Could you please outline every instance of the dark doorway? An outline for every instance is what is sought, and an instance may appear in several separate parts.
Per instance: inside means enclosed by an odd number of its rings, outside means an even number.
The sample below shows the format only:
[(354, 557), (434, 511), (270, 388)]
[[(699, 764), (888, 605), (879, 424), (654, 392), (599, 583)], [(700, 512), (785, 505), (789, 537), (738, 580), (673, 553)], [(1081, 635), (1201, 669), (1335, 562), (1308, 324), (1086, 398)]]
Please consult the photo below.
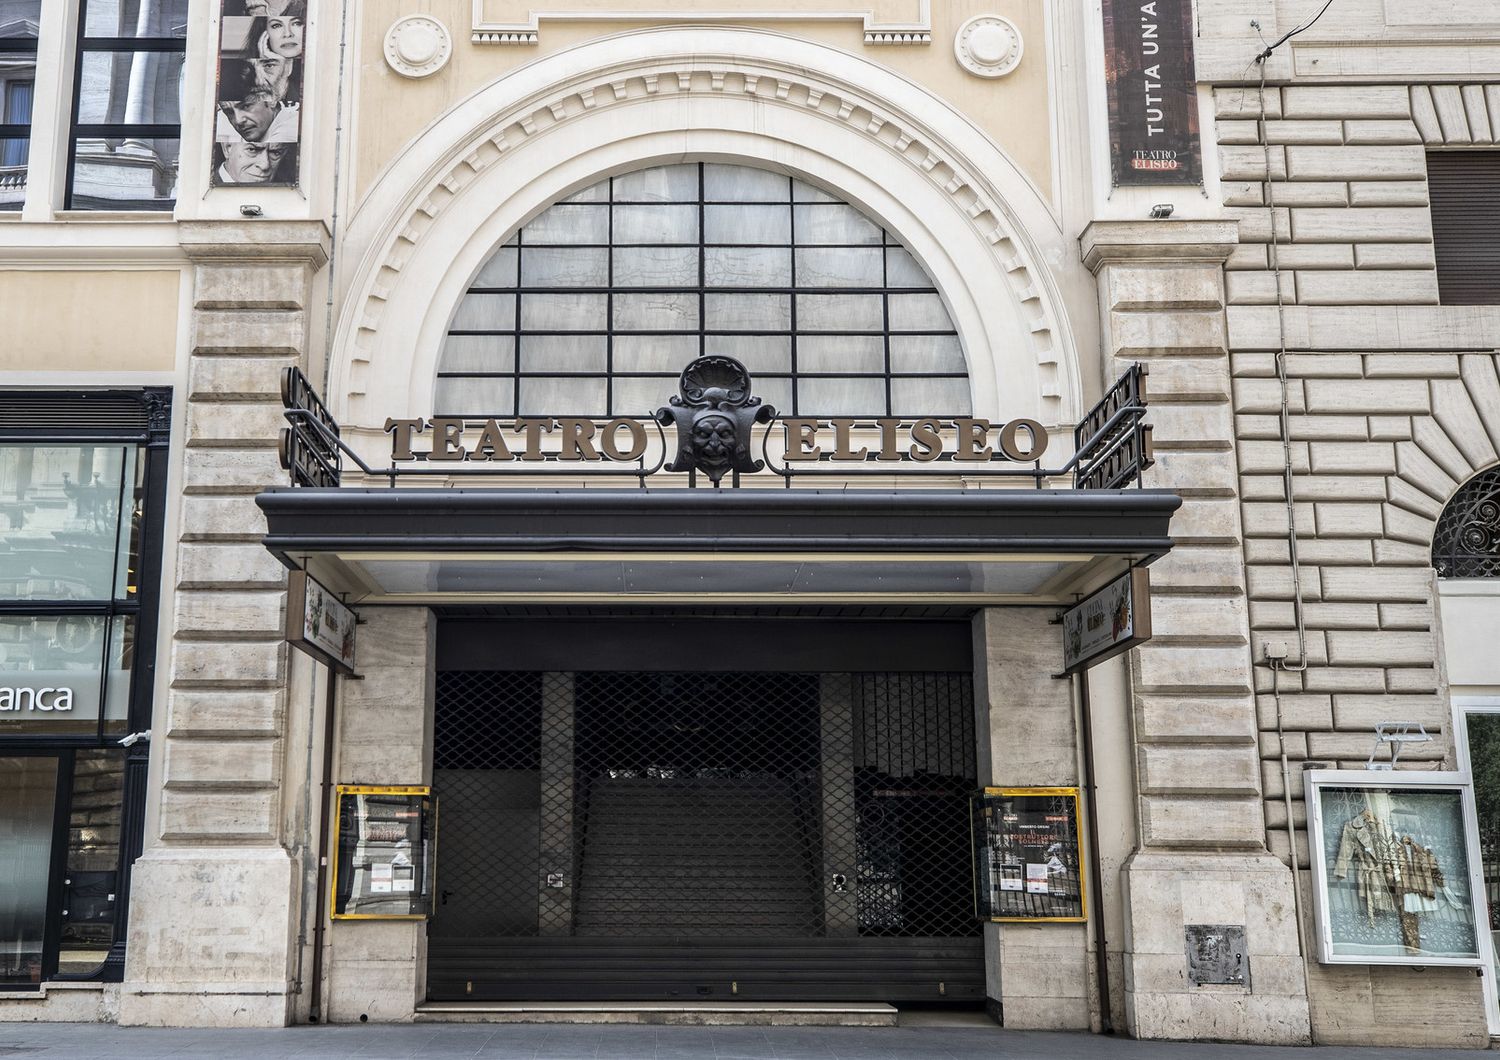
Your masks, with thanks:
[(670, 999), (959, 1001), (983, 998), (982, 948), (972, 900), (967, 807), (975, 782), (972, 687), (967, 671), (518, 670), (444, 669), (438, 673), (434, 784), (439, 800), (438, 905), (429, 929), (429, 993), (436, 1000), (591, 1000)]

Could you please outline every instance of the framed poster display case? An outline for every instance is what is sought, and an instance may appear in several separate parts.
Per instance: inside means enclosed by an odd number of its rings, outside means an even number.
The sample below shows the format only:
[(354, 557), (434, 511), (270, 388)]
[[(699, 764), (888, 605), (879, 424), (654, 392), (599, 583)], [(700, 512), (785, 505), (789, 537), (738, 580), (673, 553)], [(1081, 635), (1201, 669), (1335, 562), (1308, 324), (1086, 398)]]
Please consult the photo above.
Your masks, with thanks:
[(1075, 787), (1039, 788), (986, 788), (974, 797), (972, 817), (976, 912), (980, 920), (996, 922), (1083, 922), (1087, 921), (1079, 789)]
[(1483, 959), (1474, 899), (1482, 886), (1477, 859), (1467, 845), (1475, 817), (1471, 791), (1459, 773), (1422, 771), (1311, 770), (1304, 774), (1320, 963), (1480, 967)]
[(331, 919), (423, 919), (431, 916), (436, 845), (436, 805), (428, 786), (337, 785)]

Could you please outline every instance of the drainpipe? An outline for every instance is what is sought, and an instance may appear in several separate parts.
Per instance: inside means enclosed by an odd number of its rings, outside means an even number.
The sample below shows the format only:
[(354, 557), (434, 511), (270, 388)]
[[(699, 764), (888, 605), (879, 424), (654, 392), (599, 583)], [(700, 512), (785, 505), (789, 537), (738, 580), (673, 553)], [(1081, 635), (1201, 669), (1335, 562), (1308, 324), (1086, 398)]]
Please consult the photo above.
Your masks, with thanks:
[(1080, 720), (1080, 738), (1083, 760), (1083, 777), (1088, 819), (1090, 888), (1093, 897), (1091, 915), (1095, 948), (1095, 966), (1097, 989), (1099, 997), (1100, 1029), (1102, 1034), (1113, 1035), (1111, 993), (1108, 969), (1102, 878), (1101, 836), (1098, 822), (1097, 797), (1092, 732), (1091, 709), (1086, 669), (1079, 672), (1077, 684)]
[(309, 1023), (319, 1023), (322, 1018), (323, 965), (327, 888), (332, 797), (333, 761), (335, 735), (337, 675), (330, 667), (328, 671), (325, 711), (324, 749), (320, 793), (320, 814), (317, 850), (318, 862), (313, 910), (313, 955), (310, 994)]
[(337, 259), (339, 251), (340, 196), (344, 147), (343, 128), (347, 42), (349, 14), (349, 0), (343, 0), (341, 12), (334, 137), (334, 166), (331, 198), (330, 239), (323, 343), (325, 350), (322, 393), (327, 395), (331, 376), (333, 354), (332, 345)]
[[(319, 835), (317, 849), (318, 862), (313, 909), (313, 955), (308, 1022), (319, 1023), (322, 1019), (323, 960), (327, 912), (325, 907), (328, 872), (330, 818), (332, 799), (333, 754), (335, 731), (337, 675), (330, 667), (327, 673), (323, 767), (320, 788)], [(349, 10), (349, 0), (343, 0), (340, 11), (339, 61), (337, 67), (334, 142), (334, 166), (331, 195), (330, 238), (324, 332), (323, 394), (327, 394), (333, 360), (332, 337), (340, 213), (340, 199), (343, 152), (343, 126)]]

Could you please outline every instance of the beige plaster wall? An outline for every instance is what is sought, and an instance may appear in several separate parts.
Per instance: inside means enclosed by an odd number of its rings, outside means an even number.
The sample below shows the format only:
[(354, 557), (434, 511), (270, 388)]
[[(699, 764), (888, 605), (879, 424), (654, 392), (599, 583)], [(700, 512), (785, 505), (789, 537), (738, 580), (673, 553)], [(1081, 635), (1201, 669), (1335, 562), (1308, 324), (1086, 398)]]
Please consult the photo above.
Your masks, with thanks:
[(180, 271), (176, 269), (132, 271), (80, 270), (0, 270), (0, 302), (6, 321), (5, 355), (0, 360), (0, 371), (76, 371), (81, 372), (172, 371), (176, 358), (179, 325), (178, 314)]
[[(407, 143), (454, 104), (526, 63), (602, 36), (664, 25), (653, 21), (541, 21), (539, 44), (471, 44), (472, 0), (364, 0), (360, 16), (357, 86), (352, 141), (356, 146), (353, 178), (356, 203)], [(860, 19), (828, 21), (747, 20), (744, 25), (802, 37), (845, 50), (901, 73), (951, 103), (1014, 158), (1018, 166), (1050, 198), (1052, 179), (1045, 6), (1041, 0), (941, 0), (933, 5), (931, 45), (866, 45)], [(1024, 57), (1017, 71), (995, 80), (973, 77), (959, 66), (952, 47), (956, 30), (962, 22), (976, 14), (999, 14), (1011, 19), (1024, 37)], [(383, 37), (395, 18), (420, 12), (440, 19), (453, 36), (453, 55), (443, 70), (426, 78), (412, 80), (391, 71), (383, 55)], [(575, 10), (578, 4), (492, 0), (488, 14), (524, 23), (530, 10)], [(646, 0), (614, 0), (608, 6), (619, 11), (661, 9), (668, 6)], [(830, 5), (806, 3), (809, 10)]]

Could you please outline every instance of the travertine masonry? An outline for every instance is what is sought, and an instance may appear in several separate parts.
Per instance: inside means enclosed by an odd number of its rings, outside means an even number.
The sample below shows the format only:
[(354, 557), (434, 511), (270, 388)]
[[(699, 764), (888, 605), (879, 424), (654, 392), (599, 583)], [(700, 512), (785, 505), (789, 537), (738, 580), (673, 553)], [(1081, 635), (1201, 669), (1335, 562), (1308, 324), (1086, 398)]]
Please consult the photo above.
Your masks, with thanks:
[(1227, 262), (1229, 299), (1237, 304), (1276, 303), (1276, 279), (1266, 271), (1274, 261), (1282, 269), (1281, 300), (1298, 304), (1436, 304), (1437, 289), (1431, 254), (1431, 225), (1427, 210), (1424, 138), (1412, 116), (1411, 96), (1404, 86), (1337, 87), (1266, 87), (1248, 86), (1215, 88), (1216, 127), (1224, 180), (1224, 201), (1230, 215), (1239, 220), (1241, 245)]
[[(434, 698), (436, 620), (430, 609), (413, 607), (361, 608), (359, 640), (367, 647), (360, 657), (361, 679), (339, 681), (335, 778), (341, 784), (420, 785), (431, 784)], [(331, 1022), (408, 1022), (426, 995), (426, 922), (417, 921), (386, 922), (343, 920), (326, 923), (326, 1019)]]
[[(1020, 608), (986, 608), (973, 619), (978, 731), (989, 736), (981, 740), (977, 755), (981, 786), (1066, 786), (1078, 784), (1077, 726), (1068, 682), (1052, 678), (1062, 668), (1062, 644), (1045, 611)], [(1090, 953), (1092, 943), (1085, 924), (987, 924), (987, 995), (1000, 1005), (1004, 1025), (1011, 1028), (1080, 1029), (1091, 1025), (1091, 1001), (1098, 996)]]
[[(1124, 869), (1126, 1026), (1137, 1036), (1155, 1038), (1212, 1037), (1258, 1041), (1305, 1042), (1309, 1035), (1307, 999), (1300, 971), (1290, 872), (1265, 852), (1236, 461), (1233, 445), (1223, 264), (1236, 244), (1234, 224), (1159, 221), (1094, 223), (1082, 235), (1084, 262), (1096, 272), (1114, 374), (1136, 359), (1150, 368), (1147, 387), (1159, 465), (1148, 473), (1145, 485), (1177, 489), (1184, 503), (1173, 523), (1174, 550), (1152, 568), (1154, 640), (1132, 653), (1131, 705), (1136, 759), (1140, 846)], [(1196, 989), (1187, 983), (1184, 935), (1187, 924), (1241, 924), (1246, 927), (1252, 973), (1249, 988)]]
[[(1280, 701), (1304, 901), (1312, 925), (1302, 762), (1361, 769), (1376, 744), (1373, 728), (1382, 721), (1420, 722), (1436, 739), (1406, 749), (1402, 763), (1415, 768), (1453, 768), (1449, 700), (1440, 664), (1430, 552), (1434, 521), (1461, 482), (1500, 457), (1500, 366), (1492, 353), (1500, 334), (1490, 309), (1439, 307), (1427, 205), (1424, 156), (1427, 148), (1493, 142), (1487, 92), (1472, 86), (1290, 86), (1266, 89), (1271, 183), (1252, 166), (1259, 101), (1257, 89), (1216, 88), (1219, 141), (1244, 178), (1226, 189), (1225, 202), (1240, 209), (1242, 248), (1228, 261), (1234, 405), (1265, 815), (1271, 851), (1290, 859), (1275, 692)], [(1473, 1045), (1487, 1041), (1478, 980), (1468, 972), (1320, 966), (1313, 960), (1307, 972), (1316, 1040)], [(1283, 348), (1292, 478), (1287, 496), (1277, 359)], [(1275, 677), (1264, 661), (1267, 646), (1287, 647), (1293, 668)], [(1303, 637), (1299, 639), (1289, 528), (1296, 527)], [(1268, 246), (1272, 202), (1289, 214), (1281, 246)], [(1309, 181), (1335, 202), (1307, 204)], [(1282, 308), (1278, 309), (1271, 264), (1280, 264)]]
[(285, 483), (274, 449), (281, 368), (304, 363), (313, 274), (326, 260), (326, 233), (320, 223), (199, 224), (181, 226), (184, 249), (195, 262), (194, 326), (183, 471), (184, 500), (176, 540), (177, 572), (170, 622), (171, 654), (159, 816), (148, 828), (148, 850), (137, 863), (126, 977), (120, 1000), (121, 1024), (281, 1027), (291, 1015), (301, 907), (300, 884), (307, 856), (306, 821), (291, 829), (285, 793), (306, 780), (287, 776), (289, 765), (306, 757), (287, 753), (289, 656), (281, 638), (285, 572), (259, 542), (265, 527), (250, 499), (261, 489)]

